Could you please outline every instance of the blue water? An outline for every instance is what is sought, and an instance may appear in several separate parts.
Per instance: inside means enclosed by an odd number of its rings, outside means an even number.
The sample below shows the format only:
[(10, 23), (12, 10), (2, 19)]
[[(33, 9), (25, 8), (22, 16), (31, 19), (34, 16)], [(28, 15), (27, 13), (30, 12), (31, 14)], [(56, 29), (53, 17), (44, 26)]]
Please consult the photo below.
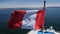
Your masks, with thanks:
[[(8, 19), (10, 18), (11, 14), (14, 10), (21, 10), (22, 9), (27, 10), (25, 9), (30, 10), (29, 8), (9, 8), (7, 9), (0, 9), (0, 34), (21, 34), (19, 33), (24, 34), (25, 34), (30, 30), (24, 30), (26, 29), (22, 30), (20, 29), (18, 30), (8, 30), (7, 27)], [(55, 7), (51, 8), (53, 7), (49, 8), (46, 8), (46, 9), (45, 22), (45, 28), (50, 28), (48, 27), (53, 26), (56, 31), (60, 31), (60, 8), (57, 7), (53, 8)], [(42, 9), (40, 8), (31, 8), (31, 10), (36, 9)]]

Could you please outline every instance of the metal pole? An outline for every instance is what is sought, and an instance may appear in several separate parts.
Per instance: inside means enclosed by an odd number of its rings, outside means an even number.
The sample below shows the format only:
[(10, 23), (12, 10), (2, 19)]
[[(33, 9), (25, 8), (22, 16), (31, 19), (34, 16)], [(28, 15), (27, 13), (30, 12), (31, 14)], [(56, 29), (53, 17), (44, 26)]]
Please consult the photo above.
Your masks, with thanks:
[[(46, 8), (46, 0), (44, 0), (44, 5), (43, 10), (47, 9)], [(44, 30), (43, 32), (44, 28), (44, 24), (42, 27), (43, 27), (42, 30), (42, 34), (44, 34)], [(45, 14), (44, 15), (45, 17)]]
[(44, 5), (43, 9), (45, 10), (46, 6), (46, 0), (44, 0)]

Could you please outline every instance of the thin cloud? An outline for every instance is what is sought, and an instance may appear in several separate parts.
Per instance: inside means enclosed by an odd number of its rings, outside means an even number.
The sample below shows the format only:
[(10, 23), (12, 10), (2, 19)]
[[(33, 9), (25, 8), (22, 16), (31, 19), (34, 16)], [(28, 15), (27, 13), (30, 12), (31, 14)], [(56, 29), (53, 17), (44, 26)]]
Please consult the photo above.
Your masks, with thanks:
[[(10, 1), (6, 0), (2, 1), (4, 0), (0, 0), (0, 8), (18, 8), (31, 7), (43, 7), (43, 1), (41, 0), (8, 0)], [(57, 0), (53, 2), (53, 0), (46, 0), (47, 2), (46, 3), (46, 7), (55, 6), (60, 6), (59, 2), (60, 3), (59, 1), (60, 1), (60, 0), (58, 1)], [(52, 1), (52, 2), (51, 3), (51, 1)]]

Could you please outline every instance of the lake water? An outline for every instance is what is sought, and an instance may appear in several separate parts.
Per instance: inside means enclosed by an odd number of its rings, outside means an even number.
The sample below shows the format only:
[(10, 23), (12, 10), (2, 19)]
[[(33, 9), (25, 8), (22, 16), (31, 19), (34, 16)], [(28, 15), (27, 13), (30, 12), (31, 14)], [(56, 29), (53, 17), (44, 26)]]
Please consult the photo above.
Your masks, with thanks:
[[(8, 30), (7, 27), (8, 19), (10, 18), (11, 14), (14, 10), (23, 10), (21, 9), (28, 10), (32, 10), (36, 9), (34, 10), (38, 9), (42, 9), (40, 8), (29, 8), (31, 9), (27, 8), (9, 8), (7, 9), (3, 8), (5, 9), (0, 9), (0, 34), (25, 34), (29, 31), (31, 30), (20, 29), (18, 30)], [(49, 7), (51, 8), (46, 8), (45, 23), (45, 28), (49, 28), (51, 25), (56, 31), (60, 31), (60, 8), (56, 7)]]

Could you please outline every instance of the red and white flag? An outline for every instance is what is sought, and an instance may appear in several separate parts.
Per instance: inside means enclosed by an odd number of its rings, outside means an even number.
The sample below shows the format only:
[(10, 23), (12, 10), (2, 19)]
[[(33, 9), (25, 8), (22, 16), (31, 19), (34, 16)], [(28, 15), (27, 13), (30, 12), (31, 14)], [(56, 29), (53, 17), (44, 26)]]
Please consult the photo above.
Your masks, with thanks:
[(34, 30), (42, 29), (42, 28), (44, 24), (44, 14), (45, 10), (17, 10), (13, 12), (8, 22), (8, 28), (11, 29), (15, 29), (19, 28), (24, 29), (36, 29)]

